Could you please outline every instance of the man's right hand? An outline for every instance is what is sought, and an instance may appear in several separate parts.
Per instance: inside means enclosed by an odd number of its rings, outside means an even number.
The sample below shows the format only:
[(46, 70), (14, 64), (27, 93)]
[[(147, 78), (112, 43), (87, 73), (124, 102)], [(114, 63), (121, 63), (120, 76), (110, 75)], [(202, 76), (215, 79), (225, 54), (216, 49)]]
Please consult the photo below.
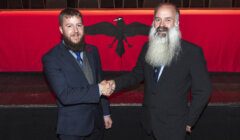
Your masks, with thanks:
[(115, 88), (115, 82), (112, 80), (108, 80), (110, 81), (103, 80), (100, 84), (99, 82), (99, 87), (100, 95), (109, 96), (114, 92)]
[(111, 92), (113, 93), (115, 91), (116, 85), (114, 80), (110, 80), (106, 81), (108, 82), (111, 88)]

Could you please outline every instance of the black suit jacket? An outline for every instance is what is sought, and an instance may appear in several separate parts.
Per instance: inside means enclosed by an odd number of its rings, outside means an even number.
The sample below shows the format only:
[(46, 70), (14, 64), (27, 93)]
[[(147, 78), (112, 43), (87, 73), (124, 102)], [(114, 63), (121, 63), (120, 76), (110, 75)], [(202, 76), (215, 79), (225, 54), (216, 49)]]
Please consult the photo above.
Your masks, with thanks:
[[(203, 109), (208, 101), (211, 90), (211, 85), (205, 63), (204, 57), (201, 48), (197, 47), (189, 42), (183, 41), (181, 43), (182, 50), (180, 54), (176, 60), (174, 60), (170, 66), (165, 66), (165, 67), (159, 80), (158, 83), (155, 83), (153, 78), (154, 68), (148, 64), (145, 60), (145, 56), (148, 48), (148, 43), (146, 43), (141, 52), (136, 65), (132, 71), (128, 74), (122, 76), (115, 79), (116, 85), (116, 91), (121, 89), (140, 82), (144, 80), (144, 96), (142, 118), (142, 123), (145, 129), (149, 132), (153, 131), (154, 135), (161, 140), (183, 140), (186, 134), (185, 129), (187, 125), (193, 126), (198, 118)], [(188, 107), (188, 102), (187, 98), (190, 88), (192, 93), (192, 99), (190, 107)]]
[(57, 99), (58, 112), (57, 133), (60, 134), (70, 135), (85, 136), (91, 133), (95, 125), (99, 127), (99, 128), (103, 128), (103, 115), (109, 115), (109, 103), (105, 97), (99, 95), (98, 83), (101, 81), (101, 77), (102, 73), (99, 55), (96, 47), (88, 45), (86, 45), (86, 54), (91, 67), (93, 72), (94, 78), (95, 83), (91, 85), (88, 82), (83, 72), (75, 59), (63, 43), (60, 43), (46, 54), (44, 55), (43, 60), (43, 68), (49, 84), (53, 91), (56, 95)]

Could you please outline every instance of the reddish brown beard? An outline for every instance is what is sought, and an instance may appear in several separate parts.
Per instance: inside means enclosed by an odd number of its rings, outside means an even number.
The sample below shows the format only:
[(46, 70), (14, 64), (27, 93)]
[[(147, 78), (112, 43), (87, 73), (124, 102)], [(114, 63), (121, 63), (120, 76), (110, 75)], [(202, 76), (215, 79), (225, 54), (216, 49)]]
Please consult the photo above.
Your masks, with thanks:
[(78, 43), (73, 43), (70, 39), (69, 40), (66, 36), (62, 35), (62, 39), (66, 45), (68, 49), (72, 50), (73, 51), (84, 51), (85, 47), (84, 35), (82, 38)]

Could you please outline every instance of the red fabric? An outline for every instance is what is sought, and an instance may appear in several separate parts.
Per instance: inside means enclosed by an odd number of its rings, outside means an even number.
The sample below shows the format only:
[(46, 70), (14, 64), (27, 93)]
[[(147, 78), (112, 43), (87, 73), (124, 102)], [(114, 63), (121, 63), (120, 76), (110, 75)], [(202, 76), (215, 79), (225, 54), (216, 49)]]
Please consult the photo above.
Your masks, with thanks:
[[(17, 72), (40, 71), (42, 70), (41, 57), (51, 48), (60, 41), (60, 34), (58, 28), (58, 18), (59, 10), (52, 11), (0, 11), (0, 61), (0, 72)], [(203, 49), (209, 71), (214, 72), (240, 72), (240, 44), (240, 10), (181, 10), (180, 28), (181, 28), (183, 38), (202, 47)], [(102, 63), (103, 70), (108, 71), (128, 71), (132, 69), (135, 64), (143, 44), (147, 41), (147, 36), (136, 36), (127, 38), (129, 42), (133, 47), (129, 48), (125, 44), (125, 53), (121, 58), (115, 53), (116, 43), (112, 48), (108, 48), (108, 45), (112, 42), (114, 38), (103, 35), (96, 35), (94, 36), (86, 36), (86, 41), (98, 47)], [(126, 25), (136, 21), (150, 26), (153, 18), (153, 10), (81, 10), (84, 16), (84, 23), (86, 26), (105, 21), (115, 24), (117, 24), (112, 20), (120, 16), (124, 18)]]

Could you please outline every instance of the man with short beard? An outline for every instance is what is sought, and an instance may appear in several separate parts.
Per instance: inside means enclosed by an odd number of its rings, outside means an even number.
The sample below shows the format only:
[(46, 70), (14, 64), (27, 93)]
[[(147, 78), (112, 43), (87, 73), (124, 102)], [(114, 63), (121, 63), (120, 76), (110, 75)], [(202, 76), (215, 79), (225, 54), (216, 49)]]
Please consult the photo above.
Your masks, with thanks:
[[(143, 136), (145, 140), (185, 140), (186, 132), (191, 133), (193, 127), (208, 101), (211, 91), (211, 85), (203, 54), (201, 49), (195, 45), (181, 39), (181, 34), (179, 30), (179, 11), (176, 6), (168, 3), (164, 4), (160, 4), (154, 11), (154, 18), (151, 30), (149, 34), (149, 42), (145, 44), (141, 52), (136, 65), (131, 72), (108, 82), (112, 86), (112, 90), (119, 90), (138, 83), (144, 80), (144, 99), (142, 107), (142, 111), (141, 120), (143, 128)], [(192, 100), (189, 107), (187, 98), (190, 88), (192, 93)]]
[(103, 137), (104, 124), (106, 129), (111, 128), (112, 122), (109, 109), (109, 101), (102, 95), (111, 88), (104, 86), (104, 82), (100, 82), (102, 78), (102, 73), (98, 51), (96, 47), (89, 45), (84, 42), (84, 27), (81, 13), (75, 9), (69, 8), (62, 10), (59, 16), (59, 29), (62, 35), (62, 41), (47, 53), (43, 56), (43, 69), (50, 86), (56, 95), (58, 111), (57, 133), (59, 136), (60, 140), (101, 140)]

